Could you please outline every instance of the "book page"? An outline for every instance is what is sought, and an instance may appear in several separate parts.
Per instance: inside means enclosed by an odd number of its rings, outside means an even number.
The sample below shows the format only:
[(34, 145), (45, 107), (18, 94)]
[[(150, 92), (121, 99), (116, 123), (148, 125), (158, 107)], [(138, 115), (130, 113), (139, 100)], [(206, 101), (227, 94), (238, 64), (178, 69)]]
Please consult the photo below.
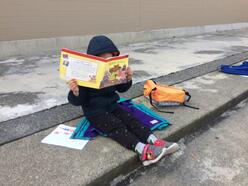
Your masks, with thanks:
[(66, 78), (67, 80), (73, 78), (77, 79), (78, 80), (85, 81), (89, 81), (96, 76), (97, 68), (97, 64), (93, 62), (87, 61), (82, 59), (72, 58), (74, 57), (69, 57), (68, 64), (66, 74)]
[(68, 81), (69, 79), (76, 78), (78, 85), (86, 87), (94, 88), (98, 89), (110, 86), (117, 84), (126, 83), (126, 70), (128, 66), (128, 55), (117, 56), (110, 58), (106, 59), (98, 57), (99, 56), (94, 56), (64, 48), (61, 50), (60, 65), (59, 69), (60, 73), (60, 78)]

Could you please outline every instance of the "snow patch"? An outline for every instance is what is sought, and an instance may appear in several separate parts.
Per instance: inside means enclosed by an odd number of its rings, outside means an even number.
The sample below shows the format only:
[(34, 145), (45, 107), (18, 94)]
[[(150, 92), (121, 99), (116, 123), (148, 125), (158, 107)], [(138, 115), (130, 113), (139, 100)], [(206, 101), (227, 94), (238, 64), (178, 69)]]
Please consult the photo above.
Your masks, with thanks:
[(1, 120), (5, 121), (6, 120), (18, 117), (26, 114), (27, 113), (32, 113), (34, 109), (37, 105), (33, 105), (23, 104), (22, 105), (18, 105), (14, 107), (5, 106), (5, 107), (0, 106), (0, 112)]
[(8, 119), (13, 119), (18, 117), (30, 114), (47, 109), (66, 103), (66, 101), (64, 100), (58, 100), (54, 98), (50, 98), (50, 99), (43, 100), (38, 103), (30, 105), (31, 104), (18, 104), (18, 105), (13, 107), (5, 106), (0, 106), (0, 122), (10, 120)]
[(14, 62), (20, 62), (18, 63), (26, 61), (23, 59), (12, 58), (2, 61), (0, 61), (0, 64), (9, 63), (14, 63), (12, 62), (16, 63)]

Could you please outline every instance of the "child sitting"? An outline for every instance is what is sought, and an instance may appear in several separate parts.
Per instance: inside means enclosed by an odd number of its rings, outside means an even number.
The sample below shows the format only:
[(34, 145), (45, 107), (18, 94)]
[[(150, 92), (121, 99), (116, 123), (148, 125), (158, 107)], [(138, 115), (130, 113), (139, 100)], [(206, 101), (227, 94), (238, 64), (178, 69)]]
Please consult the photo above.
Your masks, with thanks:
[[(146, 127), (130, 114), (122, 109), (117, 103), (120, 97), (116, 92), (125, 92), (132, 86), (132, 70), (128, 67), (126, 75), (128, 82), (126, 83), (100, 89), (96, 89), (78, 86), (77, 81), (74, 79), (69, 80), (68, 83), (70, 90), (68, 95), (68, 99), (71, 104), (82, 107), (85, 117), (89, 120), (92, 126), (125, 147), (138, 153), (140, 159), (144, 166), (157, 162), (164, 156), (172, 153), (179, 149), (178, 144), (169, 142), (159, 139)], [(96, 36), (91, 39), (88, 46), (87, 54), (107, 58), (120, 55), (120, 53), (116, 46), (108, 37), (100, 35), (102, 36)]]

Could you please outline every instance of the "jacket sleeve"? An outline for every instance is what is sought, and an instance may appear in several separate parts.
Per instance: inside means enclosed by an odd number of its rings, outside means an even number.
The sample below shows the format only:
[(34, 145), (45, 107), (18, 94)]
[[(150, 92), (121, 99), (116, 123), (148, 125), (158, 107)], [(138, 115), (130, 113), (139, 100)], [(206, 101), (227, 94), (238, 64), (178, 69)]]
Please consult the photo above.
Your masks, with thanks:
[(117, 91), (121, 93), (122, 92), (126, 92), (132, 85), (132, 80), (128, 81), (128, 82), (124, 84), (120, 84), (116, 86)]
[(72, 91), (69, 91), (68, 95), (68, 99), (69, 103), (70, 103), (75, 106), (84, 106), (86, 105), (88, 100), (87, 97), (87, 88), (79, 86), (79, 95), (78, 97), (74, 95)]

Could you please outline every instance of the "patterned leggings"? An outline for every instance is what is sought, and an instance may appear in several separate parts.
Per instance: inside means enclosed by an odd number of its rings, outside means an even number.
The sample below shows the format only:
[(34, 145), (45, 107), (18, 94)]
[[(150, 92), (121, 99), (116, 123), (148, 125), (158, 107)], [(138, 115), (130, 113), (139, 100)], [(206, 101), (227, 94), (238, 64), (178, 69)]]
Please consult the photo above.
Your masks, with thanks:
[(129, 113), (125, 111), (121, 108), (118, 106), (119, 107), (111, 112), (105, 112), (105, 113), (90, 117), (87, 118), (94, 127), (95, 128), (100, 131), (106, 134), (111, 138), (125, 147), (129, 149), (134, 150), (135, 147), (138, 142), (147, 143), (148, 136), (153, 133), (152, 132), (138, 120)]

